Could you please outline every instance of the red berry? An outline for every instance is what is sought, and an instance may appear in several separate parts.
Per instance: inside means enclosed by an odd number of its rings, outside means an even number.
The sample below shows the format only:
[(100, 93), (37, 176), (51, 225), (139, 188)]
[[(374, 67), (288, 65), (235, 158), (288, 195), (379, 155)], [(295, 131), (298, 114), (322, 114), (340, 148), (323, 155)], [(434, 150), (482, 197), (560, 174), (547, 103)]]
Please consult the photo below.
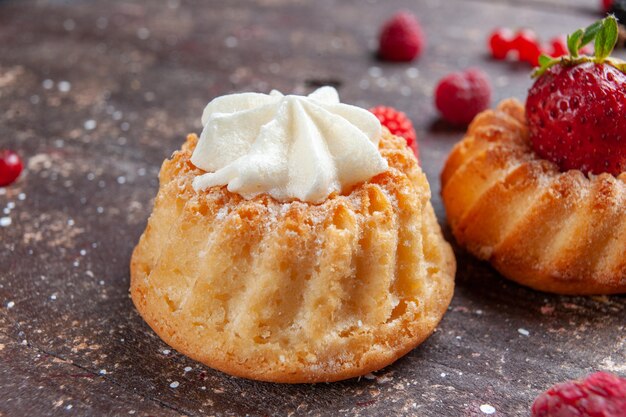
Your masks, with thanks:
[(492, 90), (491, 85), (486, 74), (478, 69), (470, 69), (464, 72), (452, 73), (442, 79), (437, 85), (435, 95), (435, 102), (436, 106), (441, 113), (444, 119), (451, 123), (462, 125), (469, 124), (477, 114), (486, 109), (490, 105)]
[(419, 154), (417, 146), (416, 133), (412, 123), (405, 113), (397, 110), (391, 107), (382, 106), (378, 106), (371, 109), (370, 110), (379, 120), (383, 126), (387, 127), (392, 134), (406, 138), (407, 146), (412, 148), (417, 157)]
[(530, 90), (526, 104), (526, 110), (532, 147), (539, 156), (555, 163), (563, 170), (578, 169), (586, 173), (590, 172), (596, 174), (607, 172), (617, 176), (626, 170), (626, 74), (608, 64), (583, 63), (575, 66), (554, 65), (539, 78)]
[(23, 165), (21, 160), (19, 156), (14, 152), (9, 150), (0, 150), (0, 186), (5, 186), (9, 185), (15, 181), (18, 177), (23, 169)]
[(613, 5), (613, 0), (601, 0), (603, 11), (609, 13)]
[(404, 11), (397, 13), (388, 21), (384, 25), (380, 34), (379, 43), (379, 54), (380, 58), (391, 61), (411, 61), (420, 55), (425, 45), (424, 35), (419, 23), (413, 14)]
[(542, 53), (541, 48), (533, 31), (527, 29), (523, 29), (517, 33), (512, 42), (513, 49), (517, 50), (520, 61), (527, 62), (534, 66), (538, 66), (539, 57)]
[(556, 58), (564, 56), (569, 54), (567, 43), (565, 37), (557, 37), (552, 39), (550, 43), (551, 44), (551, 48), (550, 57)]
[(567, 417), (571, 416), (590, 417), (626, 417), (626, 379), (604, 372), (597, 372), (582, 380), (569, 381), (555, 385), (537, 397), (531, 408), (532, 417)]
[(505, 59), (510, 51), (511, 51), (513, 36), (512, 32), (509, 30), (500, 28), (495, 30), (492, 34), (489, 39), (489, 46), (492, 56), (496, 59)]
[[(565, 36), (560, 36), (552, 39), (550, 43), (551, 47), (551, 51), (550, 51), (549, 55), (554, 58), (558, 58), (569, 54), (566, 38)], [(584, 47), (580, 49), (579, 54), (583, 55), (590, 53), (590, 49), (588, 46), (584, 46)]]

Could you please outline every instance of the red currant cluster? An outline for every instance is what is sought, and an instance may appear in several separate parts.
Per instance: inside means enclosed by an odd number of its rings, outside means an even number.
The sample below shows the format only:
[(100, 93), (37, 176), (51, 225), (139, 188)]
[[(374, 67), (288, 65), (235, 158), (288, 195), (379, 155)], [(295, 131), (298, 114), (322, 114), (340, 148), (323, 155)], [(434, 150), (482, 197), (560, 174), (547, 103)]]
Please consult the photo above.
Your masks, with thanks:
[(534, 66), (538, 66), (540, 54), (545, 54), (555, 58), (568, 54), (566, 40), (564, 36), (556, 37), (551, 40), (548, 45), (542, 45), (533, 31), (529, 29), (523, 29), (514, 34), (510, 29), (499, 28), (492, 33), (489, 39), (489, 46), (492, 56), (496, 59), (502, 60), (510, 57), (516, 57), (519, 61), (526, 62)]

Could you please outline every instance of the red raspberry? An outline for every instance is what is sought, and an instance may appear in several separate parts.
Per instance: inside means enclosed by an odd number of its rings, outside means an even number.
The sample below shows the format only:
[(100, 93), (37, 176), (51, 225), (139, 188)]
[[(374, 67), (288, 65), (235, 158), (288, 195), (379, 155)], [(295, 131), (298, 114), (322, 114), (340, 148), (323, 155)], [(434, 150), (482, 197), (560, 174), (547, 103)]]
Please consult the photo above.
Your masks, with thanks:
[(392, 134), (406, 138), (407, 146), (411, 148), (418, 157), (419, 155), (416, 134), (412, 123), (405, 113), (397, 110), (391, 107), (382, 106), (378, 106), (371, 109), (370, 110), (379, 120)]
[(542, 54), (541, 48), (533, 31), (527, 29), (523, 29), (517, 33), (512, 42), (512, 46), (518, 53), (520, 61), (527, 62), (534, 66), (538, 65), (540, 55)]
[(414, 15), (408, 12), (403, 11), (397, 13), (388, 21), (384, 25), (380, 34), (379, 43), (379, 49), (378, 53), (380, 58), (391, 61), (411, 61), (420, 55), (425, 45), (425, 38), (420, 25)]
[(532, 406), (532, 417), (622, 417), (626, 416), (626, 379), (604, 372), (597, 372), (582, 380), (564, 382), (556, 385), (538, 396)]
[(495, 30), (492, 34), (489, 39), (489, 46), (492, 56), (496, 59), (505, 59), (511, 50), (513, 37), (513, 33), (507, 29), (500, 28)]
[(15, 181), (18, 177), (23, 169), (23, 165), (21, 160), (19, 156), (14, 152), (9, 150), (0, 150), (0, 186), (5, 186), (9, 185)]
[(617, 176), (626, 169), (626, 74), (608, 64), (583, 63), (575, 66), (554, 65), (541, 76), (530, 89), (526, 104), (526, 110), (532, 147), (540, 157), (553, 161), (563, 170), (578, 169), (586, 173), (590, 172), (596, 174), (607, 172)]
[(469, 124), (477, 114), (486, 109), (490, 104), (492, 92), (492, 87), (486, 74), (478, 69), (470, 69), (464, 72), (452, 73), (442, 79), (436, 87), (435, 98), (435, 102), (436, 106), (445, 120), (451, 123), (461, 125)]

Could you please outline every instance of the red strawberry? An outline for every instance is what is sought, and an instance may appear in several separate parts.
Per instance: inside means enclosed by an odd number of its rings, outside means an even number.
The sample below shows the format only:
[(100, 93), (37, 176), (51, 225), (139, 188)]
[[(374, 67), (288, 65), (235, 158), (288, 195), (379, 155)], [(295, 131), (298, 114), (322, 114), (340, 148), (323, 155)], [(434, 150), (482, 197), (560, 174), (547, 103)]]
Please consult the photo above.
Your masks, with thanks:
[(392, 61), (411, 61), (420, 55), (425, 45), (424, 34), (417, 20), (414, 15), (408, 12), (397, 12), (390, 20), (385, 23), (380, 34), (378, 55), (381, 59)]
[(626, 380), (615, 375), (603, 372), (597, 372), (582, 380), (565, 382), (556, 385), (538, 396), (532, 406), (531, 412), (533, 417), (583, 416), (606, 417), (626, 417)]
[[(530, 90), (526, 104), (526, 110), (532, 147), (540, 157), (553, 161), (563, 170), (578, 169), (585, 173), (597, 174), (607, 172), (617, 176), (626, 170), (626, 75), (623, 71), (626, 67), (614, 59), (606, 60), (614, 44), (599, 48), (596, 44), (596, 58), (578, 56), (577, 52), (570, 51), (571, 56), (556, 60), (545, 57), (543, 65), (537, 72), (539, 76)], [(617, 25), (614, 18), (610, 16), (603, 20), (602, 31), (617, 31)], [(605, 35), (600, 39), (617, 39)]]
[(397, 110), (391, 107), (382, 106), (378, 106), (371, 109), (370, 110), (389, 131), (393, 134), (405, 138), (408, 146), (412, 149), (417, 157), (419, 156), (416, 134), (412, 123), (405, 113)]

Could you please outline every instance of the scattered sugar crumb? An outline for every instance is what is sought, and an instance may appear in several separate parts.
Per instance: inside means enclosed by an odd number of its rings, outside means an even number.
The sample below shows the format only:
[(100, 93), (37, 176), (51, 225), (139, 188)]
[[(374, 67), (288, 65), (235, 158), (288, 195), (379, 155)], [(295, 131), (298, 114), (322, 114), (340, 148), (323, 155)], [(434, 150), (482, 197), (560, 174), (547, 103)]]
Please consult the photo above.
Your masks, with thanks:
[(417, 78), (419, 75), (419, 71), (417, 68), (411, 67), (406, 70), (406, 75), (410, 78)]
[(1, 218), (0, 219), (0, 227), (7, 227), (11, 225), (12, 221), (11, 217), (3, 217)]
[(529, 336), (530, 332), (527, 330), (523, 328), (519, 328), (518, 330), (518, 334), (519, 333), (524, 336)]
[(368, 68), (368, 74), (372, 77), (379, 77), (382, 75), (382, 71), (381, 68), (375, 66)]
[(481, 404), (479, 408), (481, 409), (479, 410), (485, 414), (491, 415), (489, 414), (494, 414), (496, 411), (495, 407), (489, 404)]
[(190, 372), (192, 369), (192, 367), (188, 366), (184, 368), (184, 372)]
[(70, 91), (71, 89), (71, 83), (67, 81), (60, 81), (57, 86), (58, 90), (61, 92), (66, 93)]
[(170, 385), (171, 388), (175, 388), (179, 387), (180, 383), (177, 381), (173, 381)]
[(90, 119), (84, 122), (84, 129), (87, 130), (92, 130), (96, 128), (97, 124), (95, 120), (91, 119)]
[(237, 38), (233, 36), (230, 36), (226, 38), (224, 42), (225, 46), (229, 48), (235, 48), (238, 44), (238, 40)]
[(137, 30), (137, 37), (142, 40), (145, 40), (149, 38), (150, 36), (150, 31), (149, 29), (145, 27), (142, 27)]
[(104, 369), (102, 369), (97, 372), (101, 375), (106, 375), (107, 373), (108, 372)]
[(8, 309), (10, 309), (14, 307), (15, 303), (14, 301), (9, 301), (6, 306), (7, 306)]
[(161, 352), (165, 355), (169, 355), (171, 352), (171, 350), (167, 349), (165, 349)]

